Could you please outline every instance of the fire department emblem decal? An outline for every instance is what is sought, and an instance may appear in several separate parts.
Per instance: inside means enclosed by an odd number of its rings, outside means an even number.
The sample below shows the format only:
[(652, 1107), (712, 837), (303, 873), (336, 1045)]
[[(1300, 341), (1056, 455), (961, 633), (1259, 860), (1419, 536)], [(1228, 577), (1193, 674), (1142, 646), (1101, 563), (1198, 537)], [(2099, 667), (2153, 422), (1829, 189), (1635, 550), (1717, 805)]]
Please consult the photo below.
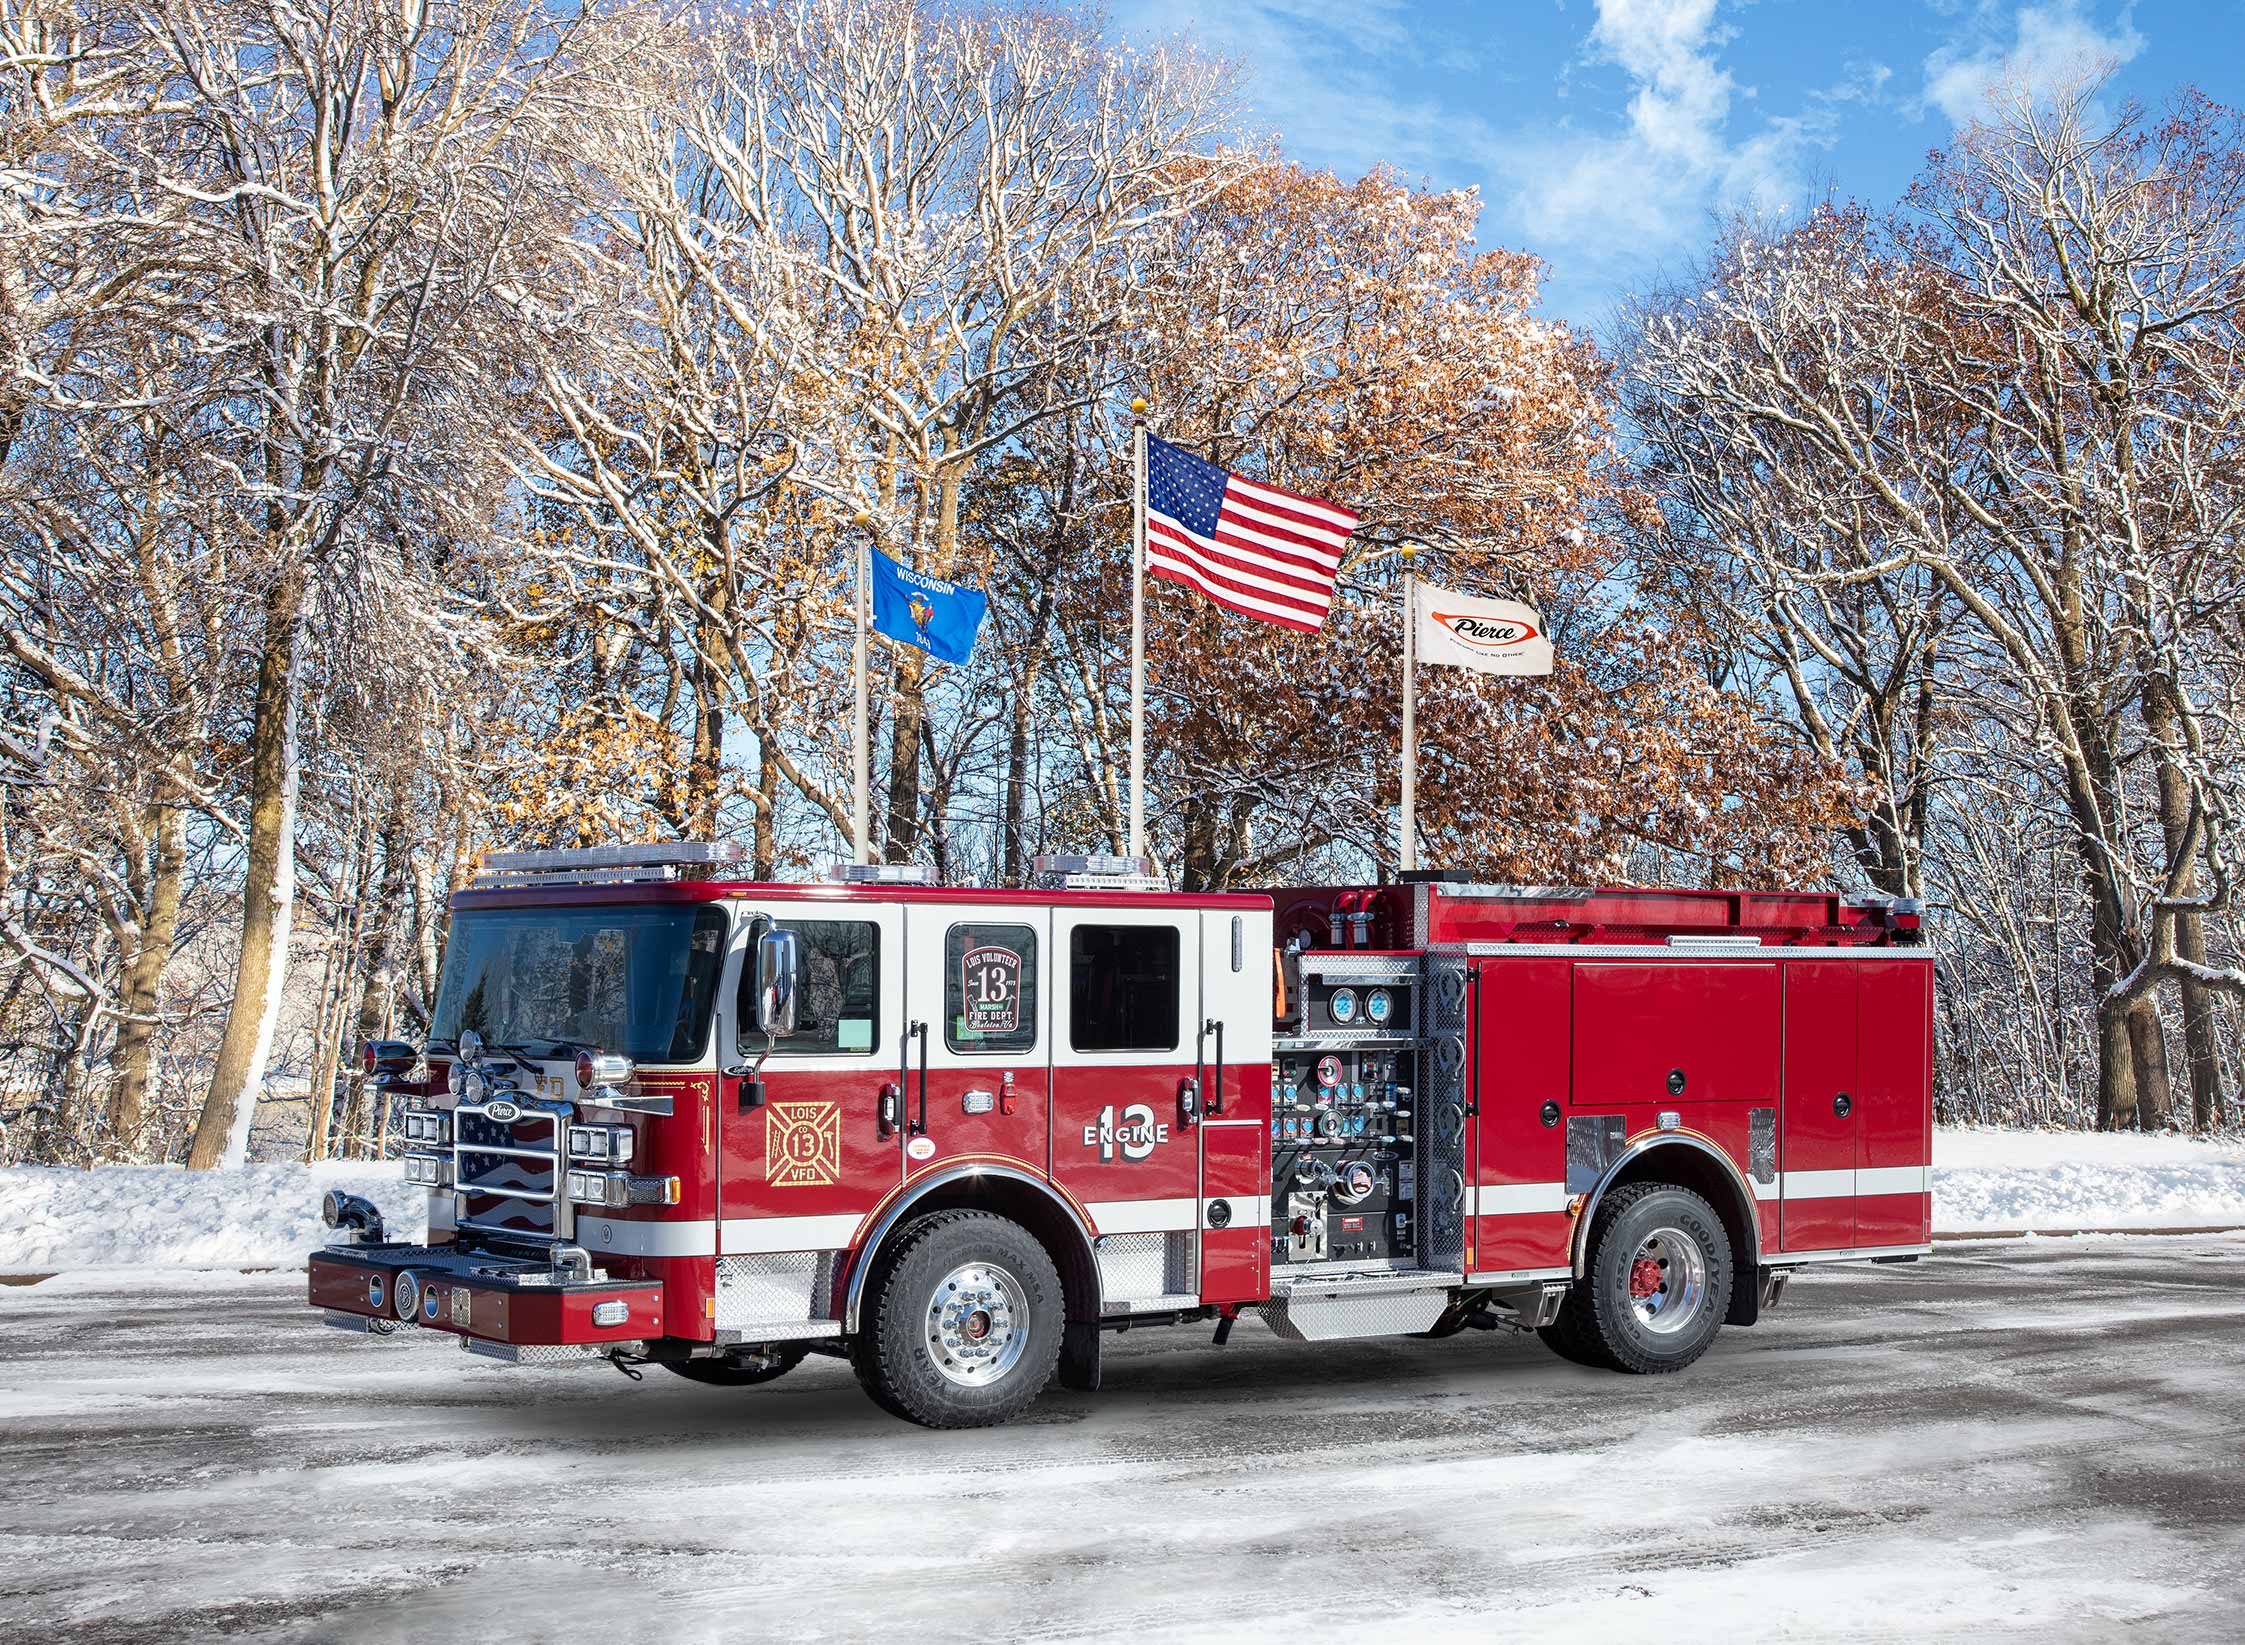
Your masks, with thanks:
[(839, 1181), (840, 1116), (838, 1103), (776, 1102), (768, 1105), (767, 1179), (774, 1186), (828, 1186)]

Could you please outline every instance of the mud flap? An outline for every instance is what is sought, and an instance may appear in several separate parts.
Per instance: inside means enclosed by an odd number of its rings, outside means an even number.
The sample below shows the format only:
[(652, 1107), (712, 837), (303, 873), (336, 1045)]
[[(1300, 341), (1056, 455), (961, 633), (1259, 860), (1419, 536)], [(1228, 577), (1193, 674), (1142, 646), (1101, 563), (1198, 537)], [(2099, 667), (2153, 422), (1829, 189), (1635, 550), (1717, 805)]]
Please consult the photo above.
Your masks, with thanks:
[(1065, 1325), (1056, 1376), (1062, 1387), (1075, 1392), (1097, 1392), (1101, 1383), (1101, 1332), (1097, 1323), (1071, 1321)]

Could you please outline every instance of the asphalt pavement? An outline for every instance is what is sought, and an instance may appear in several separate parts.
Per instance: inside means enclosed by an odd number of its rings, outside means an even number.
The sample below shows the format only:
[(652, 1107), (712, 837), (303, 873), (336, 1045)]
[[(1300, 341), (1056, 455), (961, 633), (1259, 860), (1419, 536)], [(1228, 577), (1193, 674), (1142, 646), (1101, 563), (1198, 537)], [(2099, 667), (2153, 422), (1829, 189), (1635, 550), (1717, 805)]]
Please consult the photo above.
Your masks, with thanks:
[(321, 1328), (292, 1276), (64, 1277), (0, 1290), (0, 1638), (52, 1641), (1046, 1639), (2062, 1640), (2237, 1641), (2245, 1635), (2245, 1235), (1972, 1242), (1911, 1266), (1808, 1272), (1764, 1326), (1725, 1332), (1708, 1358), (1682, 1375), (1641, 1380), (1575, 1368), (1509, 1333), (1298, 1346), (1246, 1324), (1219, 1350), (1200, 1326), (1112, 1336), (1100, 1394), (1049, 1393), (1022, 1422), (1001, 1430), (929, 1434), (878, 1412), (839, 1362), (817, 1359), (762, 1389), (709, 1390), (651, 1368), (639, 1385), (606, 1368), (527, 1372), (476, 1361), (430, 1333), (379, 1342)]

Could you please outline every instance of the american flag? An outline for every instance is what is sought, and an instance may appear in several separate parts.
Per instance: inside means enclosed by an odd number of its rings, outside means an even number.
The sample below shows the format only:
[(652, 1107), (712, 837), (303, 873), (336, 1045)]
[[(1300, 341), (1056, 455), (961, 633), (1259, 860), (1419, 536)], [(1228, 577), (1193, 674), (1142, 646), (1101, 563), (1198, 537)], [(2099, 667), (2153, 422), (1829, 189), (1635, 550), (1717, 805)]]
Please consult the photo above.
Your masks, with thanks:
[(1187, 584), (1231, 611), (1308, 632), (1319, 631), (1330, 609), (1341, 557), (1358, 517), (1351, 510), (1236, 476), (1186, 450), (1147, 436), (1147, 566), (1151, 573)]

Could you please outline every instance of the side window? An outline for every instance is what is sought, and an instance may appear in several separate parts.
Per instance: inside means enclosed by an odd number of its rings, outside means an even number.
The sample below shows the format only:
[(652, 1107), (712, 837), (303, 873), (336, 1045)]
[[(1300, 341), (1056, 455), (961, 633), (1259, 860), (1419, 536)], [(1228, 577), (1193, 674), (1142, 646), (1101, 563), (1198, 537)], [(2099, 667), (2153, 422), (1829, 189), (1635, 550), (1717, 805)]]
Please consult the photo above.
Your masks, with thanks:
[(1035, 929), (1021, 924), (969, 924), (949, 926), (945, 944), (945, 1044), (954, 1052), (986, 1051), (1015, 1053), (1033, 1050), (1037, 1040), (1038, 958)]
[[(801, 956), (796, 1033), (777, 1040), (773, 1055), (872, 1054), (875, 1049), (879, 1008), (880, 930), (877, 924), (855, 920), (772, 920), (772, 927), (796, 932)], [(753, 949), (742, 964), (736, 1009), (739, 1039), (744, 1048), (757, 1046)]]
[(1180, 935), (1172, 926), (1083, 926), (1075, 927), (1070, 938), (1070, 1044), (1076, 1051), (1169, 1051), (1178, 1045), (1180, 974)]

